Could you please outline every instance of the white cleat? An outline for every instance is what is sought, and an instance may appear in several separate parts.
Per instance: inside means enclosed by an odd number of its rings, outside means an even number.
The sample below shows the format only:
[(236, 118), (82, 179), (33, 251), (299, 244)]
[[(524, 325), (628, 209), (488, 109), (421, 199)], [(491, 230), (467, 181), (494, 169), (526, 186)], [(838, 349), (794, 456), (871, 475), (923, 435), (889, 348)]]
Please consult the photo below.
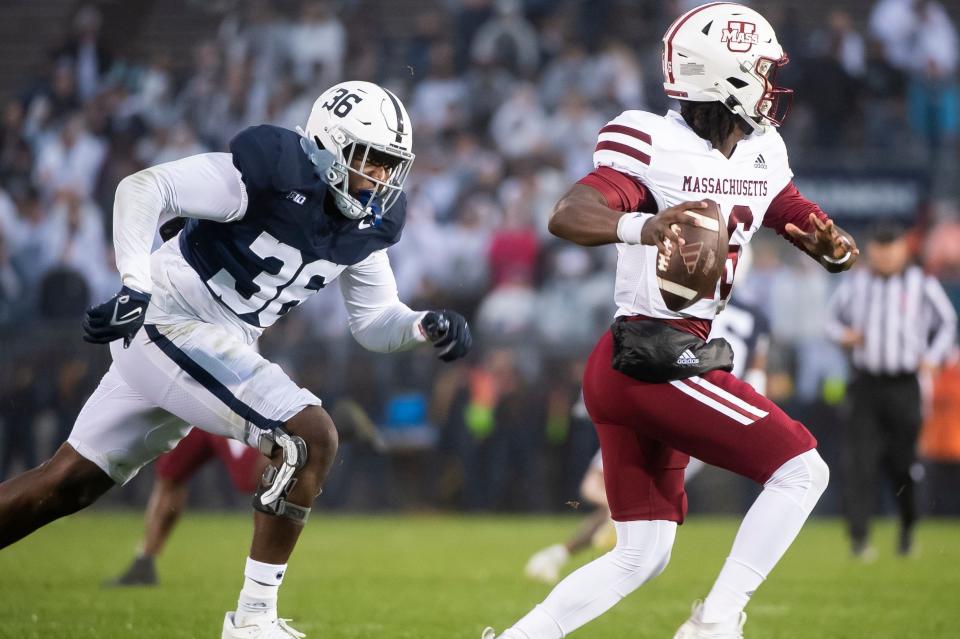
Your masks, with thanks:
[(729, 621), (714, 623), (706, 623), (701, 621), (703, 602), (697, 601), (693, 604), (691, 616), (678, 630), (674, 635), (674, 639), (743, 639), (743, 629), (746, 619), (746, 613), (741, 612)]
[(486, 627), (482, 632), (481, 639), (496, 639), (496, 633), (492, 627)]
[(303, 639), (306, 635), (294, 629), (287, 624), (288, 619), (281, 619), (266, 615), (254, 615), (242, 621), (244, 625), (240, 626), (235, 625), (235, 612), (228, 612), (225, 616), (221, 639)]
[(524, 569), (524, 575), (531, 579), (551, 585), (556, 583), (559, 579), (561, 570), (569, 558), (569, 554), (564, 544), (555, 544), (537, 552), (529, 559)]

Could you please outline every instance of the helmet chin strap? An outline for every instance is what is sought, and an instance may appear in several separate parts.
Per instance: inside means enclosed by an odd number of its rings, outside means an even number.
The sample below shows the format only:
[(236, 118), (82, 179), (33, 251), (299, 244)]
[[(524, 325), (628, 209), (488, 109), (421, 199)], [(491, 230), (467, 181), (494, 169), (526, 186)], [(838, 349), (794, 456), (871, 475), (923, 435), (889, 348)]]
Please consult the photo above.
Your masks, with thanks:
[(751, 129), (753, 134), (762, 135), (767, 132), (768, 128), (765, 124), (758, 122), (753, 118), (746, 115), (746, 110), (736, 97), (729, 94), (724, 104), (730, 112), (744, 120)]
[(367, 189), (363, 189), (358, 191), (357, 199), (365, 209), (369, 206), (371, 212), (373, 216), (373, 226), (379, 226), (382, 219), (382, 206), (379, 198), (375, 197), (373, 190)]

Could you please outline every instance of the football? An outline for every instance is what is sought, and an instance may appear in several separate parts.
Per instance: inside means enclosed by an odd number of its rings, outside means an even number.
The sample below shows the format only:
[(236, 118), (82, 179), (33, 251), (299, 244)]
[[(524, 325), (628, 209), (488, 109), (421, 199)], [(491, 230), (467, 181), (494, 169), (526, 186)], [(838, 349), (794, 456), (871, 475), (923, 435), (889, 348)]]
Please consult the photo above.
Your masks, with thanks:
[(668, 255), (658, 249), (656, 265), (658, 285), (665, 304), (671, 311), (679, 311), (690, 306), (699, 300), (710, 296), (715, 292), (717, 283), (722, 273), (728, 249), (728, 236), (725, 220), (716, 202), (707, 199), (708, 208), (700, 211), (685, 211), (688, 221), (674, 224), (672, 228), (685, 241), (679, 250), (674, 250)]

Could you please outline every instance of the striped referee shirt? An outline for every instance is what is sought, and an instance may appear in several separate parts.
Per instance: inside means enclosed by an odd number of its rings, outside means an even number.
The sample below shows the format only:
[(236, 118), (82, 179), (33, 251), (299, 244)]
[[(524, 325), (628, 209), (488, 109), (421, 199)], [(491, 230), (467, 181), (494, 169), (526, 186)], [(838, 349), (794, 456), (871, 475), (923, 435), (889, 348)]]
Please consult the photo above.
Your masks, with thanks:
[(842, 281), (830, 302), (827, 335), (838, 342), (847, 329), (860, 330), (864, 341), (852, 350), (852, 363), (856, 369), (875, 375), (893, 375), (916, 372), (922, 363), (940, 365), (955, 344), (957, 317), (956, 312), (939, 282), (933, 277), (925, 274), (919, 266), (911, 265), (899, 274), (887, 277), (880, 276), (865, 268), (855, 271)]

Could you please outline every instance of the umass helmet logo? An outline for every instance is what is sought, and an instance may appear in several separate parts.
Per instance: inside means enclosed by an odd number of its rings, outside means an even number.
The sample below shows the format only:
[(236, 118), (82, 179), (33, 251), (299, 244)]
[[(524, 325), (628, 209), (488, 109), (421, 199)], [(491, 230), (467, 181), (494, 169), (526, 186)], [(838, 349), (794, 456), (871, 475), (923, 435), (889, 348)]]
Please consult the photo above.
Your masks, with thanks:
[(759, 43), (759, 38), (756, 32), (756, 26), (754, 23), (735, 20), (729, 20), (727, 28), (721, 30), (721, 42), (726, 43), (730, 51), (737, 52), (746, 52), (750, 51), (753, 45)]

